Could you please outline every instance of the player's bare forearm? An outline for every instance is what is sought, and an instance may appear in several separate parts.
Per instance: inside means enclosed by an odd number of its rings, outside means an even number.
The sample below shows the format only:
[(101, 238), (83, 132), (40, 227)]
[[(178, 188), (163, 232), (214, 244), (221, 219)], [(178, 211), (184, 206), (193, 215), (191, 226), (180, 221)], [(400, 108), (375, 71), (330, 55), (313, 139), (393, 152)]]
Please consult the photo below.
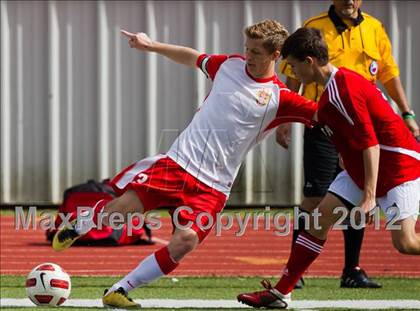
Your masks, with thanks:
[(390, 97), (394, 100), (398, 107), (401, 112), (406, 112), (410, 111), (410, 107), (407, 100), (404, 90), (399, 77), (397, 76), (387, 81), (384, 85)]
[[(280, 145), (286, 149), (287, 149), (291, 142), (291, 139), (292, 123), (285, 123), (279, 125), (276, 130), (276, 142)], [(301, 84), (299, 80), (289, 77), (287, 77), (286, 82), (286, 86), (292, 91), (298, 93), (300, 89)]]
[(196, 63), (198, 58), (201, 53), (194, 49), (187, 47), (157, 42), (153, 42), (152, 47), (151, 45), (150, 51), (158, 53), (178, 63), (192, 67), (196, 67)]
[(363, 151), (364, 177), (365, 180), (364, 185), (363, 197), (361, 201), (359, 207), (363, 210), (367, 217), (366, 220), (367, 223), (372, 223), (373, 218), (370, 212), (376, 207), (376, 189), (378, 177), (379, 164), (379, 160), (380, 152), (379, 145), (375, 145), (368, 148)]
[(151, 40), (145, 33), (132, 33), (121, 29), (121, 33), (128, 38), (128, 42), (131, 48), (135, 48), (142, 51), (155, 52), (162, 55), (167, 57), (172, 60), (178, 63), (192, 67), (196, 67), (196, 62), (200, 54), (197, 50), (187, 47), (163, 43), (156, 41)]
[(375, 145), (368, 148), (363, 151), (364, 175), (364, 181), (365, 179), (364, 188), (364, 200), (370, 200), (376, 198), (376, 191), (378, 176), (379, 164), (380, 150), (379, 145)]
[[(390, 96), (396, 103), (402, 113), (409, 112), (411, 109), (409, 105), (403, 88), (399, 77), (394, 77), (385, 83), (384, 85), (387, 91)], [(419, 126), (416, 121), (414, 117), (407, 118), (403, 118), (406, 125), (413, 134), (416, 137), (420, 135), (420, 131)]]

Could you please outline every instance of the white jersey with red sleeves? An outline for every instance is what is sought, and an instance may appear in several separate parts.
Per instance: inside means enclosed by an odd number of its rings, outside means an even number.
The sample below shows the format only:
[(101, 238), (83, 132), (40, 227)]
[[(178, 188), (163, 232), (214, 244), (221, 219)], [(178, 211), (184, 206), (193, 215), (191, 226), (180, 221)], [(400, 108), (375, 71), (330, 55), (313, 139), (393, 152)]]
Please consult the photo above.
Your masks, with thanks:
[(173, 144), (167, 154), (171, 158), (188, 172), (204, 183), (228, 195), (238, 171), (248, 151), (257, 144), (280, 123), (293, 121), (310, 124), (313, 116), (317, 108), (317, 104), (302, 97), (290, 91), (278, 79), (276, 75), (266, 79), (255, 79), (247, 72), (245, 60), (240, 56), (215, 55), (211, 56), (204, 54), (197, 59), (197, 66), (208, 76), (213, 80), (212, 89), (189, 125), (178, 137)]
[(365, 79), (360, 75), (350, 70), (343, 68), (335, 69), (327, 84), (319, 102), (318, 119), (321, 124), (326, 125), (325, 132), (330, 133), (332, 141), (341, 155), (346, 169), (350, 176), (359, 188), (363, 190), (364, 182), (363, 150), (379, 144), (380, 152), (379, 173), (377, 187), (377, 196), (382, 197), (391, 189), (408, 181), (414, 180), (420, 177), (420, 146), (401, 118), (394, 112), (384, 96), (375, 84)]

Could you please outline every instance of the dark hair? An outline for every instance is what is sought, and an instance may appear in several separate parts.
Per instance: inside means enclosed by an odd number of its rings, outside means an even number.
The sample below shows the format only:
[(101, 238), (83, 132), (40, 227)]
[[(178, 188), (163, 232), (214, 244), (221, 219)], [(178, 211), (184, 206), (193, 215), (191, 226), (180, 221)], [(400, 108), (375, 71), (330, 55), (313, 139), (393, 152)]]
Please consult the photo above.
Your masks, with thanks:
[(300, 61), (304, 61), (307, 56), (318, 58), (317, 59), (320, 65), (326, 65), (329, 60), (328, 53), (328, 49), (327, 45), (323, 39), (321, 31), (314, 28), (310, 28), (304, 27), (297, 30), (286, 39), (281, 50), (281, 54), (284, 60), (290, 55)]

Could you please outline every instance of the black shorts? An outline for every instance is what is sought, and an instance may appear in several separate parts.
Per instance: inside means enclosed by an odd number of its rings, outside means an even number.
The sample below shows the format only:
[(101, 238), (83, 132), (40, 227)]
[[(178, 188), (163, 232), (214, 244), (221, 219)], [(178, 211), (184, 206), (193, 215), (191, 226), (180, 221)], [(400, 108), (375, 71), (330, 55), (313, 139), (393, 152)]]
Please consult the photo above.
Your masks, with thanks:
[(339, 158), (334, 146), (326, 135), (322, 132), (321, 127), (317, 126), (312, 129), (305, 128), (304, 137), (304, 187), (303, 191), (305, 197), (323, 197), (327, 192), (329, 186), (341, 170), (339, 166)]

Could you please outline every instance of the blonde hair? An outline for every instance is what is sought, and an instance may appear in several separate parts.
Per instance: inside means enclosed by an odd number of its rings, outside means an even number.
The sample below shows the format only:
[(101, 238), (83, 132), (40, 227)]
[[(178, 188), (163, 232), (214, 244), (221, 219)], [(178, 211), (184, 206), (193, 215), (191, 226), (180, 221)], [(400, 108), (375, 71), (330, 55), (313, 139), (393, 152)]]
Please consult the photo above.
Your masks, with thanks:
[(269, 53), (273, 53), (277, 50), (280, 51), (284, 42), (289, 34), (287, 30), (283, 25), (276, 21), (267, 19), (252, 25), (245, 28), (244, 32), (247, 37), (251, 39), (263, 39), (263, 46)]

